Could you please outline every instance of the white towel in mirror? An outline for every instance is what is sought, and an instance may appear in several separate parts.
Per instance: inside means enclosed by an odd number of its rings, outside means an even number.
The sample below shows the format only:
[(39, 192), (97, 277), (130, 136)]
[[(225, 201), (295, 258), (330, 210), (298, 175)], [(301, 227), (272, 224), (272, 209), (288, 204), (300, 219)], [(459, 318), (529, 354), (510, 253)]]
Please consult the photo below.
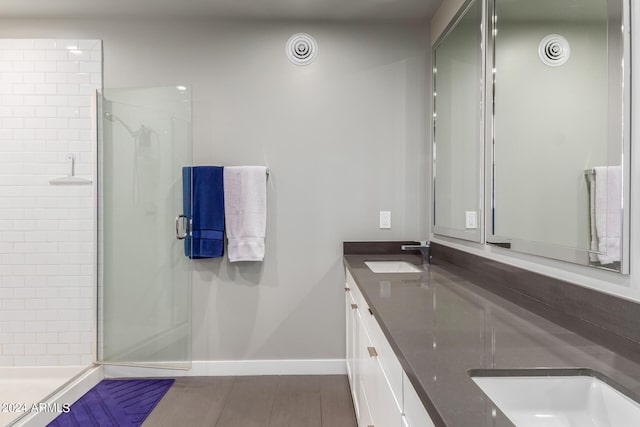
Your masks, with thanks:
[(609, 264), (620, 261), (620, 255), (622, 219), (622, 170), (621, 166), (594, 167), (595, 176), (591, 186), (595, 186), (595, 203), (593, 206), (594, 214), (591, 221), (595, 221), (595, 225), (597, 242), (597, 260), (602, 264)]

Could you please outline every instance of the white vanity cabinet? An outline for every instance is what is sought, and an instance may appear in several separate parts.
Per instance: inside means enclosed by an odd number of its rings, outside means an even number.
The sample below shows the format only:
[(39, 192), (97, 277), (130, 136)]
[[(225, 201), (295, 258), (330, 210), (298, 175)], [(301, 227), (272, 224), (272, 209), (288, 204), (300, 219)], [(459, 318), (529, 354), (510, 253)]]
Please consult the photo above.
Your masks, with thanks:
[[(396, 356), (364, 299), (348, 269), (346, 273), (345, 296), (346, 331), (346, 355), (347, 371), (359, 427), (432, 427), (433, 425), (415, 391), (409, 382)], [(413, 393), (408, 400), (403, 396), (406, 392)], [(405, 406), (409, 402), (409, 413), (405, 415)]]

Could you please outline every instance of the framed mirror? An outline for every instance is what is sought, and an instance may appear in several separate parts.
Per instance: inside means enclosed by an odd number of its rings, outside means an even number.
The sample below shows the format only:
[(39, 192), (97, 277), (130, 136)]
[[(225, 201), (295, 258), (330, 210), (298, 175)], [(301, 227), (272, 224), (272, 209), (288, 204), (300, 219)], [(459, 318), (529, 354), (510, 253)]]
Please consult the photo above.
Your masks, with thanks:
[(622, 0), (494, 0), (489, 6), (492, 52), (487, 67), (492, 76), (491, 126), (487, 129), (488, 153), (487, 168), (490, 172), (487, 187), (486, 241), (517, 251), (628, 273), (629, 197), (629, 39), (628, 4)]
[(482, 0), (472, 0), (466, 2), (433, 48), (433, 106), (434, 110), (433, 119), (434, 138), (433, 153), (433, 233), (478, 242), (483, 241), (483, 201), (482, 197), (484, 184), (484, 122), (483, 118), (484, 104), (484, 60), (483, 25), (484, 8)]

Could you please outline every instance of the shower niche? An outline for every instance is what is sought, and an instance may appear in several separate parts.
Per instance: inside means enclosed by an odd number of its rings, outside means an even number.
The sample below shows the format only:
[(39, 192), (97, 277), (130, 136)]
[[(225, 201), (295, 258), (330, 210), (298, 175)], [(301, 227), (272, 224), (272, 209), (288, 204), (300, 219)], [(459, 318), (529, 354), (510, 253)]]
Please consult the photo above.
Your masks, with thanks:
[(98, 358), (101, 363), (187, 369), (191, 367), (191, 264), (184, 254), (184, 242), (175, 238), (175, 217), (183, 212), (182, 167), (192, 163), (191, 120), (191, 88), (180, 85), (165, 87), (104, 89), (99, 97), (99, 190), (98, 195), (99, 215), (99, 281)]

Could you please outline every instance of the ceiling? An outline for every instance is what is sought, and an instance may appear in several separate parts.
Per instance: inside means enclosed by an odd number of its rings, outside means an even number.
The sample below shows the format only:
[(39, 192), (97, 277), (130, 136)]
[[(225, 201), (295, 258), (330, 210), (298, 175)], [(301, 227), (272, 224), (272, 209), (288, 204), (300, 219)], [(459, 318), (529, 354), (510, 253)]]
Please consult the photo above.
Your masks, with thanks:
[(0, 0), (0, 18), (7, 18), (172, 18), (262, 19), (275, 20), (350, 20), (383, 21), (420, 20), (431, 18), (442, 0)]

